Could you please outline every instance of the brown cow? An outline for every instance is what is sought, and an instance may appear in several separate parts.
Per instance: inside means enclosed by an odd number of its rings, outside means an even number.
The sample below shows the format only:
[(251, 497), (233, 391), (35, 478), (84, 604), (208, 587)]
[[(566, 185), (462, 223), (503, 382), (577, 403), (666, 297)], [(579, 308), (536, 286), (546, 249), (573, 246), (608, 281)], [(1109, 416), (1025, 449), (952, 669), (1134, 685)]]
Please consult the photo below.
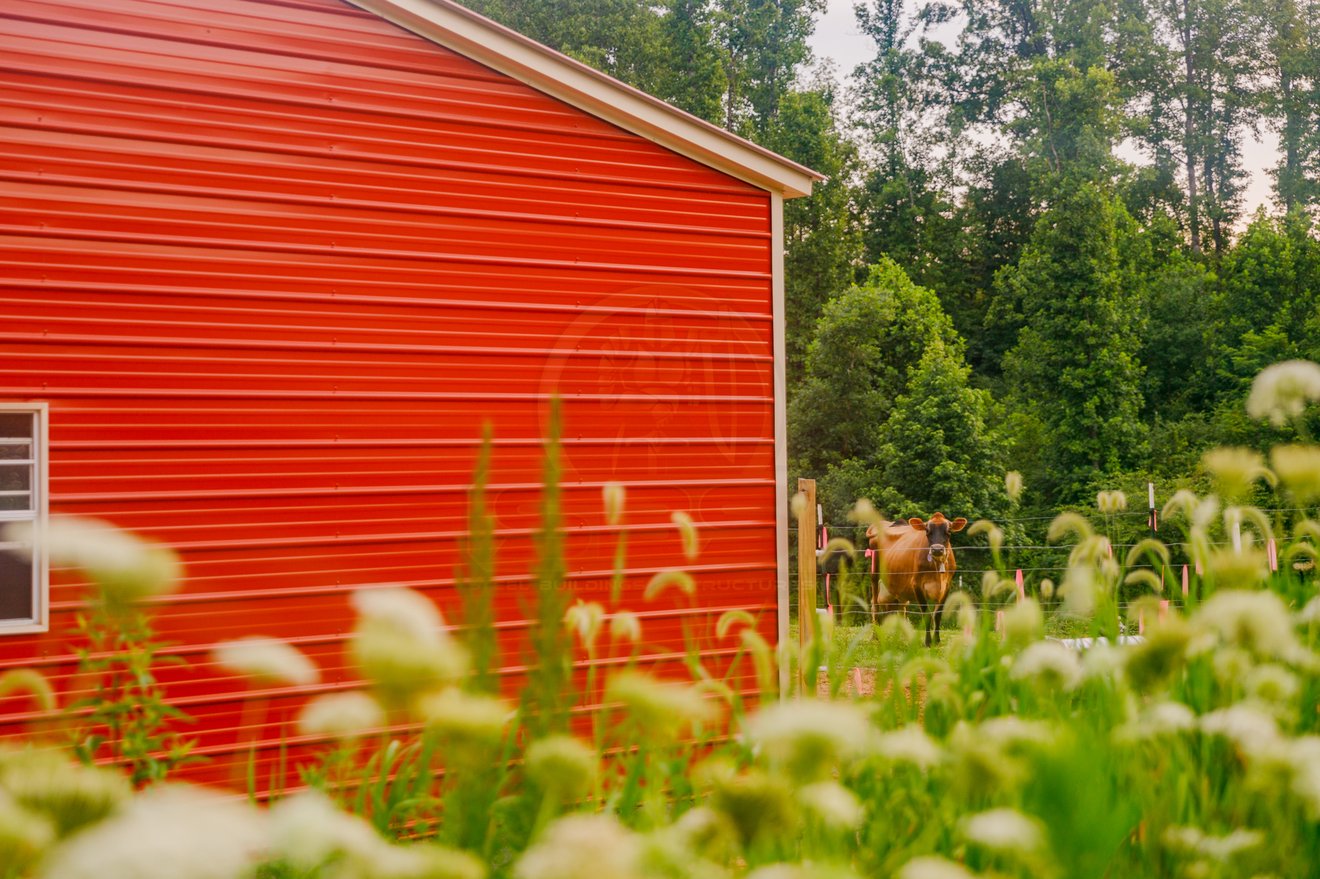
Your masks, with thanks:
[[(888, 523), (887, 527), (870, 526), (866, 533), (871, 546), (880, 556), (879, 573), (872, 583), (872, 613), (882, 602), (889, 611), (914, 603), (926, 619), (925, 645), (932, 646), (932, 629), (935, 644), (939, 643), (942, 614), (956, 562), (949, 540), (950, 533), (962, 530), (968, 521), (962, 517), (950, 521), (939, 511), (926, 522), (914, 517), (906, 523)], [(880, 601), (880, 587), (879, 576), (883, 576), (884, 601)]]

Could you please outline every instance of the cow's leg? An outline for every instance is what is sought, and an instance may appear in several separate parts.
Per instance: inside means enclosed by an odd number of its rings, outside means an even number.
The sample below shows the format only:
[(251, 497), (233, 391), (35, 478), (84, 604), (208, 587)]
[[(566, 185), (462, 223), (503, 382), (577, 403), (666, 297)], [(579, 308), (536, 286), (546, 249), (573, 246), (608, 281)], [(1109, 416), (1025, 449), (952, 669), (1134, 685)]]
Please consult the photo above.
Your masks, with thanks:
[(930, 618), (927, 614), (927, 610), (926, 597), (923, 590), (919, 588), (915, 590), (914, 602), (920, 619), (924, 621), (925, 625), (925, 647), (931, 647), (931, 637)]
[(946, 596), (937, 601), (934, 611), (934, 641), (935, 645), (940, 645), (940, 634), (942, 626), (942, 616), (947, 597), (947, 593)]

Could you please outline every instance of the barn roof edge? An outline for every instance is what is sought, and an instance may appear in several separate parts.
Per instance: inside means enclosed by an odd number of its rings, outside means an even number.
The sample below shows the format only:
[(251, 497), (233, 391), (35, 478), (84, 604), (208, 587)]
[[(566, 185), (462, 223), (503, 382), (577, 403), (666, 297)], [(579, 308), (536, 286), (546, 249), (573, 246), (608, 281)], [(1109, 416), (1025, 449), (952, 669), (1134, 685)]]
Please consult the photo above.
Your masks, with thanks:
[(345, 0), (399, 26), (667, 148), (754, 185), (789, 198), (809, 195), (814, 181), (824, 181), (824, 176), (609, 76), (491, 20), (451, 0)]

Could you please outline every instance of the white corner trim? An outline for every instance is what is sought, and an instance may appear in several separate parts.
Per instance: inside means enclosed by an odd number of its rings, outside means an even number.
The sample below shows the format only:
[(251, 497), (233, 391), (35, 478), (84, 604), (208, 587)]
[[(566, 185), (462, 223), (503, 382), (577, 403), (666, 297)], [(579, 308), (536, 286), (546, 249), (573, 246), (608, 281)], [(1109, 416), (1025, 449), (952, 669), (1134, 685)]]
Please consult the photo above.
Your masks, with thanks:
[[(790, 607), (789, 554), (789, 512), (786, 405), (786, 311), (784, 265), (784, 198), (777, 194), (771, 194), (771, 247), (774, 405), (774, 462), (775, 478), (778, 645), (787, 644), (789, 635)], [(781, 668), (780, 693), (787, 693), (786, 668)]]
[(405, 29), (525, 83), (545, 93), (694, 160), (759, 187), (789, 198), (810, 195), (813, 181), (825, 179), (817, 173), (676, 108), (483, 17), (450, 0), (346, 0)]

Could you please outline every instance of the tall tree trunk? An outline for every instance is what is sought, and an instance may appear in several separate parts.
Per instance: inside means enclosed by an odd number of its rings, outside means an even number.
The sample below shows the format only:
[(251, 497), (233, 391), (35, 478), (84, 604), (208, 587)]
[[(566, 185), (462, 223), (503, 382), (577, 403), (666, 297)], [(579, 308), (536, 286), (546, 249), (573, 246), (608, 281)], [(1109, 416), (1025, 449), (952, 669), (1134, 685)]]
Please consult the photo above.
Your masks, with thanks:
[(1192, 40), (1191, 13), (1188, 0), (1182, 0), (1182, 14), (1181, 31), (1184, 66), (1184, 144), (1190, 242), (1192, 254), (1199, 254), (1201, 249), (1199, 205), (1196, 165), (1197, 154), (1194, 121), (1193, 95), (1196, 88)]

